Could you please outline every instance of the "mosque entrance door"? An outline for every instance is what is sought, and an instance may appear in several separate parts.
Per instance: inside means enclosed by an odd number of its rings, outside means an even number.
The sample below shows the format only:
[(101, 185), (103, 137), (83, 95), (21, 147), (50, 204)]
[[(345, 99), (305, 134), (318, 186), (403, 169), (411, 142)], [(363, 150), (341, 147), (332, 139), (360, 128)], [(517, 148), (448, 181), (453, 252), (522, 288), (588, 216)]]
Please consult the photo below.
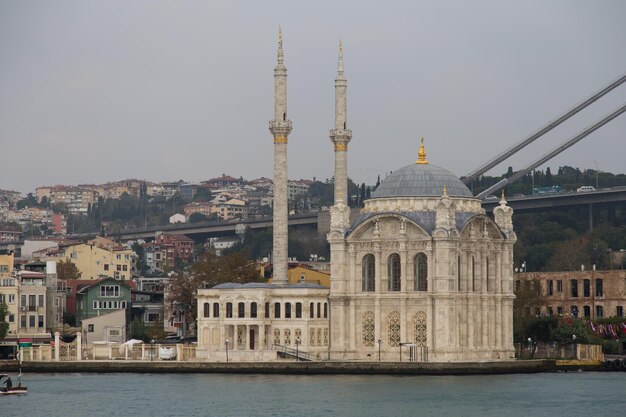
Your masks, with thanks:
[(250, 346), (250, 350), (255, 350), (255, 331), (254, 329), (250, 329), (249, 334)]

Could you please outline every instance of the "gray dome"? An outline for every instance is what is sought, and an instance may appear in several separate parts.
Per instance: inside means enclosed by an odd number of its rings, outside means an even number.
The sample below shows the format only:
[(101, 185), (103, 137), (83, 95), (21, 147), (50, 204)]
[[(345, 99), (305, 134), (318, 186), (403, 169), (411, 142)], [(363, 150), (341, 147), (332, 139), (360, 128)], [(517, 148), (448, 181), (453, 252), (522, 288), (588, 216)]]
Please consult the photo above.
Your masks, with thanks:
[(396, 170), (384, 180), (372, 194), (372, 198), (401, 197), (442, 196), (444, 186), (446, 186), (448, 195), (452, 197), (473, 197), (471, 191), (454, 174), (443, 168), (430, 164), (419, 164), (415, 163)]

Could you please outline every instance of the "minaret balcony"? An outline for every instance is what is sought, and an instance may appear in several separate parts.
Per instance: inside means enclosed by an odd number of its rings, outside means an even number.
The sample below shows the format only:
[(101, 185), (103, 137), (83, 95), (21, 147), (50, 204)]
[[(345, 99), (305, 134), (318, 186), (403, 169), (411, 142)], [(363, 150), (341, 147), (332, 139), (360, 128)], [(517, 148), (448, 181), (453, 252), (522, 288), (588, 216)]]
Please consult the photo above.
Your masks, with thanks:
[(331, 129), (330, 132), (330, 138), (336, 143), (345, 143), (347, 144), (351, 139), (352, 135), (352, 131), (349, 129)]
[(292, 122), (289, 120), (271, 120), (269, 123), (269, 129), (271, 133), (275, 136), (279, 135), (284, 137), (288, 136), (292, 129)]

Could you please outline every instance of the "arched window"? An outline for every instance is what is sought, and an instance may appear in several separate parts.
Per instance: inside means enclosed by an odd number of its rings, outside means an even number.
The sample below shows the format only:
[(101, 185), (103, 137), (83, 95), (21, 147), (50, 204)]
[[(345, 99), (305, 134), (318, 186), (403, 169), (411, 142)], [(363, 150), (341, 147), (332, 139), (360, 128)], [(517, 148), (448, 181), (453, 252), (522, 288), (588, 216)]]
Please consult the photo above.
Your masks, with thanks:
[(203, 309), (204, 311), (204, 317), (206, 318), (210, 317), (210, 303), (204, 303)]
[(401, 275), (400, 256), (397, 254), (391, 254), (388, 259), (388, 291), (401, 291)]
[(323, 316), (324, 318), (328, 318), (328, 303), (324, 303), (323, 308)]
[(232, 318), (233, 316), (233, 307), (231, 302), (228, 302), (226, 305), (226, 317), (228, 318)]
[(238, 318), (244, 318), (245, 316), (245, 303), (241, 302), (239, 303), (238, 304)]
[(219, 303), (215, 302), (214, 304), (213, 302), (213, 316), (214, 318), (218, 318), (220, 313), (220, 307)]
[(295, 314), (296, 318), (302, 318), (302, 303), (298, 302), (297, 302), (295, 306)]
[(321, 318), (321, 303), (317, 303), (317, 318)]
[(250, 317), (253, 318), (257, 318), (257, 304), (256, 302), (252, 302), (250, 306)]
[(291, 303), (287, 302), (286, 304), (285, 302), (285, 318), (291, 318)]
[(309, 314), (310, 312), (309, 316), (310, 318), (314, 318), (314, 308), (315, 304), (312, 302), (310, 303)]
[(264, 309), (265, 310), (264, 312), (265, 318), (270, 318), (270, 304), (269, 302), (265, 302)]
[(414, 290), (419, 291), (427, 291), (428, 287), (427, 282), (427, 258), (424, 253), (420, 253), (415, 256), (414, 263)]
[(362, 292), (371, 292), (375, 291), (375, 258), (373, 254), (368, 254), (363, 257), (362, 264)]
[(274, 318), (280, 318), (281, 316), (281, 304), (278, 302), (276, 302), (274, 308), (275, 306), (274, 313)]

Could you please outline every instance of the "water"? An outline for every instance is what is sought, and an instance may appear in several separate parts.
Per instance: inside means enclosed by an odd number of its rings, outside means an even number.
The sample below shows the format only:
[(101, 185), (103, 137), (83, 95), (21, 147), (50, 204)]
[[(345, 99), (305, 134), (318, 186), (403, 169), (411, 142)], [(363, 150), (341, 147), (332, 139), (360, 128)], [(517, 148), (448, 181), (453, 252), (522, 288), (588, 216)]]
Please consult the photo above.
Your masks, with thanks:
[(130, 416), (134, 417), (179, 416), (342, 416), (350, 417), (385, 416), (522, 416), (526, 417), (587, 416), (599, 415), (616, 416), (626, 414), (626, 373), (605, 373), (576, 372), (548, 374), (484, 376), (307, 376), (208, 374), (34, 374), (25, 376), (24, 383), (30, 389), (27, 396), (0, 397), (0, 417), (23, 416)]

